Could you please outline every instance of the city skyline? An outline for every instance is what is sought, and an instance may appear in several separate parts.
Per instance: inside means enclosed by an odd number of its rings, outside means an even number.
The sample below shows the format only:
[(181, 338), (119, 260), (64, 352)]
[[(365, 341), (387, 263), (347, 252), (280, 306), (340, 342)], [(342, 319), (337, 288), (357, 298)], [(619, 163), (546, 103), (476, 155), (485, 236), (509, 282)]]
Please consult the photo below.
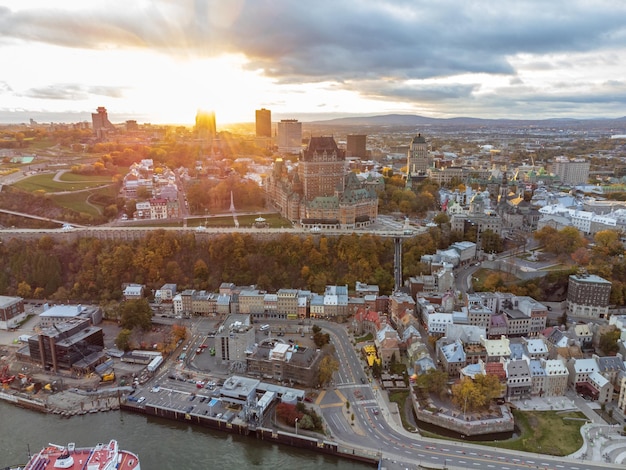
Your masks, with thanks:
[(30, 117), (40, 122), (85, 121), (99, 105), (107, 108), (114, 123), (134, 118), (140, 122), (191, 125), (198, 109), (215, 110), (218, 125), (235, 122), (255, 122), (255, 109), (270, 108), (274, 121), (292, 117), (303, 121), (356, 115), (413, 114), (441, 118), (461, 116), (516, 119), (620, 117), (625, 114), (626, 88), (621, 60), (626, 48), (626, 5), (607, 1), (549, 2), (526, 0), (517, 2), (394, 1), (323, 0), (312, 4), (289, 0), (244, 2), (208, 0), (127, 2), (98, 0), (90, 2), (23, 0), (0, 0), (0, 59), (5, 66), (0, 81), (0, 123), (27, 122)]

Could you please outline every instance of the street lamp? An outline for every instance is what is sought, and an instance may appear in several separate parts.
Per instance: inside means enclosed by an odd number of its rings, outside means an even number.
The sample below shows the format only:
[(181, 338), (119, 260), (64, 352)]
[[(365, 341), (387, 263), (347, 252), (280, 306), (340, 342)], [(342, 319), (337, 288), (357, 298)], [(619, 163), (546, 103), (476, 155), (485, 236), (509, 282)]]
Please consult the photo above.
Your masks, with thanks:
[(295, 432), (297, 436), (298, 433), (298, 420), (300, 419), (296, 418), (295, 419)]

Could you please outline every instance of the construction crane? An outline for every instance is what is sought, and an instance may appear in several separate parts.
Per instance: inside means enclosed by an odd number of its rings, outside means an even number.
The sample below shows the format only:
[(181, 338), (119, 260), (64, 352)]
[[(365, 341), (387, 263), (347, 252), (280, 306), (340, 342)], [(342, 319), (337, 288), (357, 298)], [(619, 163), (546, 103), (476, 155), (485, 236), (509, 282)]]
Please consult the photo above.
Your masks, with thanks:
[(3, 386), (7, 386), (15, 380), (16, 376), (14, 375), (10, 375), (9, 366), (5, 365), (0, 372), (0, 382)]

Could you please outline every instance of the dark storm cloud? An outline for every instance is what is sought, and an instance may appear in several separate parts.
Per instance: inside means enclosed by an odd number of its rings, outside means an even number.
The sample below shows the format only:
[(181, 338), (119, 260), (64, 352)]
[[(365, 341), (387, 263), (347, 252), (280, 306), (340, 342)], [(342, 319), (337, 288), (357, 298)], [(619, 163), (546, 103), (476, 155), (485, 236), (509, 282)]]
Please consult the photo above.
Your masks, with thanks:
[[(353, 91), (366, 98), (413, 104), (439, 112), (461, 112), (465, 115), (536, 113), (589, 110), (596, 104), (599, 110), (617, 109), (626, 104), (625, 84), (605, 74), (606, 82), (575, 83), (573, 78), (581, 69), (590, 71), (619, 70), (626, 44), (626, 2), (581, 0), (514, 0), (506, 1), (478, 0), (315, 0), (159, 0), (144, 2), (84, 1), (80, 10), (72, 11), (56, 8), (11, 10), (0, 6), (0, 46), (39, 43), (82, 49), (105, 50), (149, 50), (179, 58), (211, 57), (226, 53), (240, 53), (248, 59), (247, 67), (275, 80), (279, 84), (323, 83), (328, 89)], [(83, 100), (93, 94), (120, 98), (121, 94), (112, 88), (68, 85), (33, 88), (24, 93), (28, 97), (62, 100)], [(492, 91), (487, 82), (490, 75), (506, 75), (506, 86)], [(474, 83), (454, 83), (456, 76), (472, 73)], [(0, 94), (10, 92), (0, 81)], [(288, 87), (291, 96), (299, 91)]]
[[(396, 82), (392, 83), (381, 81), (374, 81), (365, 83), (359, 82), (358, 87), (359, 91), (363, 96), (376, 99), (393, 100), (418, 103), (424, 103), (435, 102), (440, 103), (447, 100), (457, 100), (470, 98), (473, 92), (479, 89), (479, 85), (449, 84), (418, 84), (412, 85), (401, 82)], [(346, 89), (350, 89), (349, 84), (347, 84)]]
[(30, 98), (54, 100), (69, 100), (73, 101), (86, 100), (92, 95), (96, 95), (117, 98), (123, 97), (123, 90), (115, 87), (99, 86), (94, 86), (88, 87), (76, 84), (56, 84), (49, 86), (29, 89), (22, 93), (22, 95)]
[(472, 72), (495, 74), (514, 74), (507, 57), (519, 53), (558, 53), (588, 51), (599, 48), (623, 46), (626, 41), (625, 22), (626, 6), (623, 2), (542, 0), (512, 1), (508, 2), (439, 0), (393, 1), (318, 0), (314, 3), (298, 0), (216, 0), (172, 1), (152, 2), (142, 9), (131, 2), (124, 8), (104, 8), (99, 11), (89, 10), (89, 1), (80, 12), (66, 12), (58, 9), (13, 11), (0, 9), (0, 36), (5, 40), (27, 40), (79, 48), (127, 47), (157, 49), (168, 53), (208, 56), (226, 52), (241, 52), (251, 60), (250, 67), (263, 69), (266, 74), (285, 82), (370, 79), (393, 77), (402, 79), (439, 77)]

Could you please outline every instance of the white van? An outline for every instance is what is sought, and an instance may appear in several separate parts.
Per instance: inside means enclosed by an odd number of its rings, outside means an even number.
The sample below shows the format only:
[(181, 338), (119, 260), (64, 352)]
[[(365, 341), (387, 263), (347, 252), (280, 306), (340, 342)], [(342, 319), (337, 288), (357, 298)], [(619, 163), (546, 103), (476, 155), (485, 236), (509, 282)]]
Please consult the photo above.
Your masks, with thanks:
[(270, 326), (269, 324), (265, 324), (261, 325), (259, 329), (260, 331), (264, 331), (269, 330)]

